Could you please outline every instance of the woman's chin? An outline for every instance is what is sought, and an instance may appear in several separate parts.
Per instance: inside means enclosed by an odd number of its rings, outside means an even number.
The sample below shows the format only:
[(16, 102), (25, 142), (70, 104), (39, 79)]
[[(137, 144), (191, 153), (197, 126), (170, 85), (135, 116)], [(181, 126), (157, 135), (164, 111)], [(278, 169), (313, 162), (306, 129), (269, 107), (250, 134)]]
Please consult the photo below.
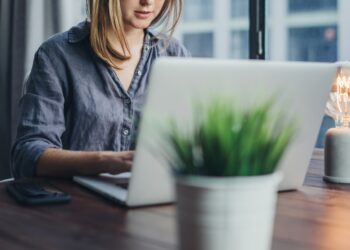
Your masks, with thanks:
[(142, 20), (138, 21), (132, 22), (130, 26), (135, 29), (144, 29), (148, 28), (151, 24), (151, 21), (145, 20)]

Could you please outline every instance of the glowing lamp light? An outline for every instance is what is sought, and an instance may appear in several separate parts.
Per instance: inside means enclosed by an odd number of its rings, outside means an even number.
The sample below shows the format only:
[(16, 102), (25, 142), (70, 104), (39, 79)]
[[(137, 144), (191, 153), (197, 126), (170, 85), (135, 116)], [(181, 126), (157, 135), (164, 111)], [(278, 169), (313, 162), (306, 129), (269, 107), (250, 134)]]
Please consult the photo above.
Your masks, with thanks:
[(327, 103), (325, 112), (328, 116), (332, 117), (335, 122), (335, 127), (339, 128), (340, 127), (349, 127), (350, 119), (350, 112), (349, 114), (350, 108), (350, 63), (338, 63), (338, 72), (335, 83), (333, 84), (329, 99)]
[(325, 170), (323, 179), (327, 182), (338, 183), (343, 183), (350, 184), (350, 127), (349, 129), (350, 118), (350, 62), (342, 62), (337, 64), (338, 66), (337, 76), (334, 84), (333, 83), (331, 92), (327, 103), (325, 113), (335, 120), (335, 128), (331, 128), (327, 131), (325, 139)]

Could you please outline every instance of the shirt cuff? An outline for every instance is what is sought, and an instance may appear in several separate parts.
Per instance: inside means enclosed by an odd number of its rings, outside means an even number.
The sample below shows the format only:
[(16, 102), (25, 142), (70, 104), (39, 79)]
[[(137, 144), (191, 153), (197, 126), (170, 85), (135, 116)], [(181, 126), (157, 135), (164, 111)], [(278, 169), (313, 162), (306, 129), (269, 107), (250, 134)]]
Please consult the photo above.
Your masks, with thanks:
[(57, 146), (52, 144), (45, 141), (30, 141), (16, 146), (14, 154), (13, 166), (14, 166), (14, 178), (23, 177), (35, 177), (36, 175), (37, 161), (38, 163), (39, 158), (46, 149), (51, 148), (60, 148)]

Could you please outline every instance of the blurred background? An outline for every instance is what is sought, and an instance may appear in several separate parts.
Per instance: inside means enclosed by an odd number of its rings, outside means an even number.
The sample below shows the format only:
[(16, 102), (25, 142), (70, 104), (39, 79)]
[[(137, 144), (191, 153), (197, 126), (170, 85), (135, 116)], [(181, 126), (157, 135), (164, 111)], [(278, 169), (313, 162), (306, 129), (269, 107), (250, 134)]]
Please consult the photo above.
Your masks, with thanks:
[[(18, 114), (18, 101), (21, 95), (23, 80), (29, 74), (34, 54), (42, 42), (55, 33), (64, 31), (86, 18), (86, 0), (0, 0), (0, 118), (0, 180), (10, 176), (9, 165), (10, 146), (15, 136), (16, 130), (16, 121)], [(349, 60), (350, 56), (350, 17), (348, 13), (350, 6), (350, 0), (266, 0), (265, 11), (265, 58), (268, 60), (329, 62)], [(183, 16), (175, 35), (191, 52), (193, 57), (204, 57), (240, 59), (249, 59), (249, 26), (251, 18), (249, 14), (249, 0), (185, 0)], [(323, 147), (323, 139), (325, 131), (334, 124), (329, 117), (324, 118), (315, 147)]]

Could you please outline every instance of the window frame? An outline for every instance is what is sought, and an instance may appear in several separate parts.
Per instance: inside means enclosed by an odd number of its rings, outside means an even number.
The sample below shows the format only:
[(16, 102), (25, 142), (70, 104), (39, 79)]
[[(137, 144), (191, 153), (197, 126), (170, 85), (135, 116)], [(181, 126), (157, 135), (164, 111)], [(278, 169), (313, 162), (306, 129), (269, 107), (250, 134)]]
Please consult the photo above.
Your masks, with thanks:
[(266, 19), (265, 21), (266, 16), (265, 12), (266, 12), (266, 0), (249, 0), (249, 58), (254, 59), (265, 60), (266, 49), (265, 45), (266, 27), (265, 29), (266, 23)]

